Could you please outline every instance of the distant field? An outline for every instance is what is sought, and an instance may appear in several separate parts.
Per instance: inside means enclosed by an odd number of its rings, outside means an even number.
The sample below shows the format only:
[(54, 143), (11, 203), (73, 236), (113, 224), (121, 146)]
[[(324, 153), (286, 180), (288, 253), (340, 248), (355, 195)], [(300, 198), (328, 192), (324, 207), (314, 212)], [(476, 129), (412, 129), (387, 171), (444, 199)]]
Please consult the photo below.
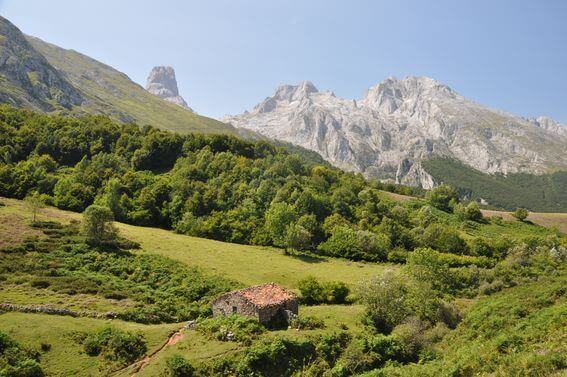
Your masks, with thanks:
[[(528, 217), (527, 220), (539, 225), (551, 228), (555, 227), (560, 231), (567, 234), (567, 213), (533, 213), (531, 212)], [(510, 212), (499, 211), (489, 210), (482, 210), (484, 216), (501, 216), (505, 220), (515, 220), (515, 219)]]
[[(543, 213), (531, 212), (527, 220), (539, 225), (549, 228), (556, 228), (560, 231), (567, 234), (567, 213)], [(516, 221), (510, 212), (505, 211), (487, 210), (482, 210), (484, 217), (497, 216), (501, 216), (504, 220), (511, 221)], [(383, 193), (392, 200), (401, 201), (408, 201), (416, 198), (409, 196), (392, 193), (384, 191)]]

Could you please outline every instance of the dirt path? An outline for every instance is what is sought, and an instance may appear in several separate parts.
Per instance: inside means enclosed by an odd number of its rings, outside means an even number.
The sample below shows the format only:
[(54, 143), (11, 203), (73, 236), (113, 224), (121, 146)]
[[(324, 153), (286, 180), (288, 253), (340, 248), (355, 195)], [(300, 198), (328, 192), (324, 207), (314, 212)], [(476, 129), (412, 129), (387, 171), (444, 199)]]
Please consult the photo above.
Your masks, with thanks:
[(155, 358), (155, 356), (165, 349), (166, 347), (174, 345), (185, 338), (186, 334), (186, 328), (184, 327), (172, 334), (160, 347), (155, 350), (150, 354), (146, 355), (141, 359), (135, 362), (112, 373), (115, 376), (125, 371), (132, 369), (133, 374), (132, 372), (131, 376), (134, 377)]

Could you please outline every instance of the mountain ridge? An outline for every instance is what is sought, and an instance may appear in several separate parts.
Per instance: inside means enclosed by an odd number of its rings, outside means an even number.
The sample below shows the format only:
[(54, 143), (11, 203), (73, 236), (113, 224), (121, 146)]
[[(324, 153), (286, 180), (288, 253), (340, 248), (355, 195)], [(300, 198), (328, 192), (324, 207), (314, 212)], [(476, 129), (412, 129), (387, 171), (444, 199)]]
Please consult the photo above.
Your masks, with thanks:
[[(238, 130), (231, 126), (214, 119), (199, 115), (170, 102), (164, 101), (148, 92), (140, 85), (131, 80), (126, 74), (75, 50), (65, 49), (32, 36), (27, 36), (8, 20), (0, 16), (0, 102), (47, 112), (56, 112), (68, 115), (102, 114), (123, 122), (134, 122), (142, 125), (149, 124), (159, 128), (185, 133), (197, 132), (206, 133), (224, 133), (247, 137), (255, 136), (246, 130)], [(8, 66), (6, 62), (16, 62)], [(34, 86), (33, 79), (37, 82)]]
[(526, 172), (541, 174), (554, 170), (567, 169), (567, 156), (561, 153), (567, 143), (567, 135), (563, 135), (563, 127), (557, 122), (540, 117), (542, 121), (524, 119), (502, 111), (489, 108), (472, 101), (454, 91), (448, 86), (428, 77), (409, 76), (403, 79), (391, 77), (368, 89), (362, 99), (345, 99), (337, 97), (331, 92), (319, 92), (312, 83), (305, 81), (297, 85), (280, 85), (272, 96), (266, 98), (247, 113), (226, 117), (222, 120), (235, 126), (252, 130), (265, 136), (289, 142), (316, 151), (335, 166), (348, 170), (362, 173), (369, 177), (391, 180), (400, 183), (429, 188), (435, 186), (435, 180), (421, 165), (421, 161), (434, 156), (454, 158), (478, 170), (488, 173), (506, 173)]

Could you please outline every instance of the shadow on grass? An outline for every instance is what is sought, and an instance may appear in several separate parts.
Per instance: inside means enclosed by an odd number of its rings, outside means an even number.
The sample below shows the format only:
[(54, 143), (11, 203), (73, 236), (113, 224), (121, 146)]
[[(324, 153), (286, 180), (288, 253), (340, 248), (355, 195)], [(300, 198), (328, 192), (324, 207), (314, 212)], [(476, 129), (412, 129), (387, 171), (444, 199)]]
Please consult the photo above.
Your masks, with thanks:
[(320, 263), (325, 262), (328, 260), (325, 258), (314, 254), (308, 253), (304, 253), (293, 250), (284, 250), (284, 255), (300, 260), (304, 262), (313, 264), (316, 263)]

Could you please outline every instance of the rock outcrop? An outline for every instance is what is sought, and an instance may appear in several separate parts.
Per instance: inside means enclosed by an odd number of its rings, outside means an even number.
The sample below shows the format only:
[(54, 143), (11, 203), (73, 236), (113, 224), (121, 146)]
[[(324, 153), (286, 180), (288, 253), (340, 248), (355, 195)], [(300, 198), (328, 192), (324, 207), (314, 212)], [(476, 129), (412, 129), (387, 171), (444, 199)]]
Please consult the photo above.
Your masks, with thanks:
[(0, 102), (7, 103), (17, 106), (24, 106), (46, 111), (53, 111), (61, 108), (70, 109), (74, 106), (80, 105), (83, 101), (81, 93), (70, 84), (61, 72), (54, 68), (27, 40), (21, 31), (9, 21), (0, 16)]
[(250, 129), (268, 137), (292, 143), (315, 151), (337, 167), (362, 173), (368, 176), (428, 188), (437, 184), (421, 165), (421, 161), (433, 156), (454, 158), (478, 170), (489, 173), (504, 173), (521, 172), (542, 173), (555, 168), (567, 169), (567, 138), (565, 127), (545, 118), (528, 120), (480, 105), (463, 97), (447, 86), (427, 77), (407, 77), (402, 80), (391, 77), (367, 91), (364, 97), (358, 100), (337, 98), (332, 92), (319, 92), (312, 83), (306, 81), (296, 85), (279, 86), (273, 96), (267, 98), (248, 113), (223, 118), (234, 126)]
[(177, 83), (174, 69), (169, 66), (157, 66), (152, 69), (147, 79), (146, 90), (151, 93), (163, 99), (188, 109), (190, 109), (185, 100), (179, 95)]

